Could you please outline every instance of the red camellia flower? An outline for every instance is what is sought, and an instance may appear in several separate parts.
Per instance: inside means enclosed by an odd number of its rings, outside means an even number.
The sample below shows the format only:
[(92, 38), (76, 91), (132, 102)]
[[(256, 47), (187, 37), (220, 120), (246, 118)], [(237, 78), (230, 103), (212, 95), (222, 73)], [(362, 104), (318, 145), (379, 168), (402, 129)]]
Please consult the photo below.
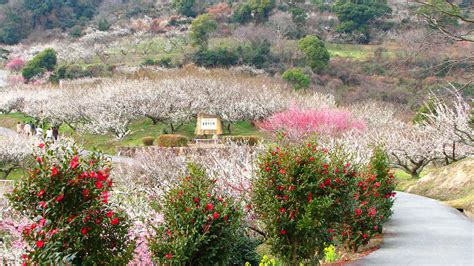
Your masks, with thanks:
[(38, 248), (42, 248), (44, 246), (44, 242), (40, 240), (39, 239), (36, 243), (36, 245)]
[(90, 191), (88, 189), (84, 189), (82, 192), (83, 197), (85, 198), (89, 197), (89, 195)]
[(42, 201), (37, 204), (43, 208), (46, 208), (47, 204), (43, 201)]
[(38, 163), (42, 163), (42, 158), (41, 157), (37, 157), (36, 160)]
[(42, 148), (46, 145), (43, 143), (42, 143), (38, 144), (39, 149), (40, 148)]
[(173, 258), (173, 255), (169, 253), (167, 254), (165, 254), (164, 258), (169, 260)]
[(212, 211), (213, 209), (213, 204), (210, 203), (206, 205), (205, 208), (207, 211)]
[(64, 195), (60, 195), (54, 200), (57, 202), (61, 201), (64, 197)]
[(219, 213), (215, 212), (213, 214), (213, 219), (218, 219), (219, 217)]
[(78, 156), (74, 156), (71, 162), (70, 161), (70, 166), (73, 170), (74, 169), (79, 165), (78, 160)]
[(356, 216), (360, 216), (362, 214), (362, 210), (360, 209), (355, 209), (355, 212)]
[(310, 157), (309, 159), (310, 161), (314, 161), (315, 160), (314, 157)]
[(368, 216), (375, 216), (377, 212), (375, 208), (370, 208), (368, 214)]
[(377, 182), (373, 185), (376, 187), (380, 187), (381, 185), (381, 183), (379, 182)]
[(272, 169), (270, 167), (266, 167), (265, 170), (266, 171), (268, 172)]
[(113, 220), (112, 218), (111, 224), (113, 225), (117, 225), (119, 222), (119, 220), (116, 216)]
[(366, 239), (368, 238), (368, 235), (364, 233), (362, 236), (365, 240)]
[(81, 233), (83, 235), (87, 234), (87, 229), (86, 228), (82, 228)]
[(280, 213), (284, 213), (286, 211), (285, 208), (280, 208)]
[(199, 198), (195, 198), (197, 197), (193, 198), (193, 200), (195, 203), (199, 203), (200, 202)]
[(280, 172), (280, 174), (285, 174), (286, 173), (284, 169), (282, 169), (278, 172)]
[(37, 196), (40, 197), (44, 195), (45, 191), (43, 189), (41, 190), (37, 193)]
[(286, 230), (282, 229), (280, 232), (281, 235), (285, 235), (286, 234)]
[(102, 182), (101, 181), (97, 181), (95, 184), (95, 185), (97, 189), (101, 189), (103, 186)]
[(309, 192), (307, 198), (307, 200), (309, 203), (313, 201), (313, 196), (312, 192)]
[(51, 177), (53, 177), (57, 175), (58, 173), (58, 171), (56, 167), (53, 167), (51, 170)]
[(113, 216), (114, 212), (112, 211), (110, 211), (106, 213), (106, 216), (109, 218)]

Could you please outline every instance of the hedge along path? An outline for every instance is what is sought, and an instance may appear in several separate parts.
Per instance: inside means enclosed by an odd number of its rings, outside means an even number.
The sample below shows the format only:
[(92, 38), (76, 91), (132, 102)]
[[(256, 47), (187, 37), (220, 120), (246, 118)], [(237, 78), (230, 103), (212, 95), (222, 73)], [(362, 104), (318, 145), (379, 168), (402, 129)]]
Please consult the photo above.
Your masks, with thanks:
[(396, 200), (393, 207), (393, 215), (390, 221), (385, 224), (384, 231), (384, 239), (380, 249), (350, 265), (428, 265), (432, 266), (441, 265), (474, 265), (474, 222), (460, 212), (435, 200), (420, 196), (401, 192), (397, 192)]

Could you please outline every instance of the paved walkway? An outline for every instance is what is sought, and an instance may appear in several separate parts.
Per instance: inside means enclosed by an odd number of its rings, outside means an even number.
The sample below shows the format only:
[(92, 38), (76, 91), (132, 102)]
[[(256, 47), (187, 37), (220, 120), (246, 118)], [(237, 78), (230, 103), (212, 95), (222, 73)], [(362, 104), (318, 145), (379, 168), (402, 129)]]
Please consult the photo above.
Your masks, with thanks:
[(393, 209), (394, 213), (390, 221), (386, 224), (383, 244), (380, 249), (372, 253), (352, 265), (406, 265), (429, 266), (474, 265), (474, 222), (458, 211), (435, 200), (424, 197), (406, 193), (398, 192)]

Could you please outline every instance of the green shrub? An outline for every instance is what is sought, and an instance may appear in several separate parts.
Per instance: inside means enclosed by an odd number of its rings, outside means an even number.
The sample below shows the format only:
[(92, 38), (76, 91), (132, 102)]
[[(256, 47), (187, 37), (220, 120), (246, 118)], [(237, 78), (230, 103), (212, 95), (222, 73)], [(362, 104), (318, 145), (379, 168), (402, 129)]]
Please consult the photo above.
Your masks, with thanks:
[(145, 147), (146, 146), (152, 146), (155, 140), (155, 138), (150, 136), (146, 136), (148, 137), (143, 137), (142, 140), (141, 140)]
[(172, 0), (172, 4), (179, 14), (186, 16), (194, 17), (196, 14), (193, 7), (194, 7), (195, 1), (196, 0)]
[(72, 27), (69, 33), (70, 36), (73, 37), (77, 38), (82, 36), (82, 30), (81, 26), (77, 25), (73, 27)]
[(99, 20), (98, 25), (99, 32), (100, 31), (108, 31), (110, 29), (111, 25), (111, 23), (107, 21), (108, 20), (104, 18), (104, 19)]
[(27, 62), (26, 66), (22, 69), (22, 75), (27, 81), (36, 76), (42, 75), (46, 71), (53, 71), (56, 66), (57, 62), (57, 58), (55, 50), (51, 48), (48, 48), (36, 55), (34, 58)]
[(263, 140), (259, 137), (255, 136), (224, 136), (223, 139), (224, 143), (228, 144), (231, 143), (243, 144), (247, 145), (254, 146)]
[(313, 70), (317, 71), (321, 71), (325, 69), (328, 65), (330, 59), (330, 55), (328, 51), (325, 46), (324, 42), (317, 37), (312, 35), (309, 35), (304, 38), (299, 40), (299, 47), (305, 55), (305, 59), (308, 66), (310, 66)]
[(144, 66), (153, 66), (158, 65), (158, 61), (154, 59), (148, 58), (144, 60), (142, 64)]
[(171, 57), (167, 56), (163, 57), (158, 60), (158, 65), (162, 66), (160, 67), (168, 68), (172, 67), (172, 61)]
[(295, 90), (304, 89), (308, 88), (310, 84), (310, 78), (308, 75), (304, 74), (302, 70), (298, 68), (287, 69), (282, 75), (282, 78), (288, 82), (293, 86)]
[(209, 34), (217, 30), (218, 26), (217, 22), (214, 19), (210, 14), (203, 14), (194, 19), (191, 25), (191, 29), (189, 35), (192, 46), (198, 46), (202, 48), (206, 48), (208, 42)]
[(238, 6), (237, 7), (233, 12), (232, 19), (232, 21), (237, 22), (235, 23), (245, 24), (251, 21), (252, 19), (252, 8), (249, 3), (244, 3)]
[(24, 263), (36, 265), (40, 264), (93, 265), (99, 263), (103, 265), (126, 265), (132, 258), (135, 247), (135, 243), (128, 236), (131, 225), (127, 214), (115, 204), (111, 204), (108, 199), (113, 183), (109, 175), (111, 165), (108, 160), (98, 153), (92, 153), (86, 156), (79, 155), (79, 150), (77, 146), (64, 143), (58, 146), (52, 146), (40, 144), (35, 156), (36, 160), (35, 165), (28, 171), (28, 175), (24, 177), (16, 184), (12, 193), (7, 196), (13, 207), (29, 218), (33, 222), (24, 228), (22, 234), (23, 240), (27, 242), (30, 248), (25, 251), (27, 256)]
[(178, 184), (163, 196), (161, 211), (165, 220), (162, 224), (154, 226), (156, 236), (149, 239), (149, 246), (155, 260), (161, 265), (209, 265), (209, 263), (217, 265), (230, 265), (231, 253), (237, 242), (242, 220), (242, 213), (239, 204), (235, 203), (232, 198), (221, 195), (216, 191), (216, 183), (206, 175), (203, 169), (191, 164), (188, 168), (188, 177), (181, 178)]
[(232, 66), (237, 64), (239, 58), (237, 52), (223, 47), (220, 47), (214, 50), (202, 49), (196, 52), (193, 57), (193, 61), (197, 64), (196, 65), (210, 68), (213, 67), (227, 67)]
[(163, 134), (165, 135), (160, 135), (156, 140), (156, 144), (161, 147), (183, 147), (187, 146), (188, 142), (187, 138), (181, 135), (173, 134)]

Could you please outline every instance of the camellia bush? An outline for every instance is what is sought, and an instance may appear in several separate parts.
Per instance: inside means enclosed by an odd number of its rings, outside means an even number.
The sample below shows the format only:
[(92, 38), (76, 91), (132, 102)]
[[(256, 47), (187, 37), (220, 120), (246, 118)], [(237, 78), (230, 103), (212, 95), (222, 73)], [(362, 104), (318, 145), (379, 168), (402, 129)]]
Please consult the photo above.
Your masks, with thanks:
[(393, 177), (388, 170), (387, 156), (382, 148), (376, 148), (369, 166), (353, 165), (350, 161), (351, 157), (341, 149), (328, 150), (318, 146), (314, 141), (301, 144), (286, 144), (268, 149), (260, 158), (258, 175), (253, 185), (253, 198), (254, 210), (263, 224), (273, 253), (286, 263), (293, 265), (304, 263), (317, 266), (324, 255), (323, 249), (332, 243), (342, 246), (357, 247), (368, 242), (374, 234), (381, 231), (382, 225), (390, 215), (391, 199), (394, 186)]
[(317, 264), (324, 254), (323, 250), (327, 243), (331, 243), (333, 229), (344, 209), (349, 208), (351, 202), (342, 197), (348, 195), (351, 188), (350, 182), (356, 174), (351, 164), (345, 161), (346, 156), (337, 153), (333, 153), (310, 142), (302, 145), (285, 145), (281, 147), (272, 148), (262, 155), (259, 162), (260, 168), (254, 186), (253, 202), (255, 211), (265, 226), (265, 230), (274, 254), (291, 265), (298, 265), (302, 262), (313, 264)]
[(12, 193), (7, 196), (13, 207), (33, 222), (22, 231), (22, 237), (29, 246), (22, 257), (26, 263), (68, 264), (79, 265), (125, 265), (132, 257), (136, 242), (128, 237), (130, 226), (129, 219), (122, 210), (108, 200), (109, 194), (112, 189), (113, 181), (109, 178), (110, 162), (100, 154), (92, 153), (86, 156), (79, 155), (79, 149), (75, 144), (63, 143), (58, 145), (39, 144), (35, 157), (35, 165), (28, 171), (28, 175), (16, 184)]
[(188, 167), (189, 174), (184, 178), (164, 196), (161, 209), (164, 219), (163, 223), (154, 227), (155, 236), (149, 239), (149, 246), (155, 261), (162, 265), (207, 265), (211, 263), (217, 265), (229, 265), (232, 254), (238, 239), (241, 227), (242, 212), (234, 200), (217, 194), (215, 181), (209, 178), (202, 169), (191, 163)]
[(360, 172), (354, 180), (358, 183), (353, 195), (352, 208), (345, 209), (344, 220), (339, 226), (337, 236), (346, 249), (356, 252), (360, 246), (366, 245), (373, 236), (382, 232), (382, 226), (392, 214), (391, 209), (393, 203), (394, 191), (396, 184), (394, 176), (390, 171), (388, 157), (385, 151), (380, 147), (376, 147), (366, 170)]

